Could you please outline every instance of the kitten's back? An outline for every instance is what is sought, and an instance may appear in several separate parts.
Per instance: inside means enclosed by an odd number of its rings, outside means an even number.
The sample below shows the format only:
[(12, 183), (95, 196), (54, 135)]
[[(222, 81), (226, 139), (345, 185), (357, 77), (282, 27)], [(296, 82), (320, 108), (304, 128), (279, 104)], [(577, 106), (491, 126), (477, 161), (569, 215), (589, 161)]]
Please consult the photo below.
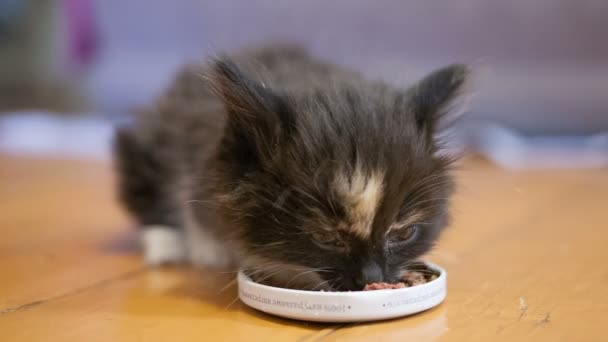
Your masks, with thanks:
[[(142, 224), (183, 225), (177, 213), (181, 204), (174, 194), (182, 191), (187, 178), (205, 177), (205, 168), (214, 154), (223, 135), (226, 116), (224, 105), (213, 90), (209, 81), (211, 64), (188, 64), (183, 67), (167, 90), (150, 106), (137, 111), (132, 125), (121, 129), (115, 140), (115, 153), (120, 182), (120, 196), (124, 204)], [(337, 79), (355, 79), (359, 77), (356, 73), (344, 70), (314, 58), (297, 46), (283, 45), (246, 49), (229, 57), (250, 77), (267, 86), (293, 95), (326, 85)]]

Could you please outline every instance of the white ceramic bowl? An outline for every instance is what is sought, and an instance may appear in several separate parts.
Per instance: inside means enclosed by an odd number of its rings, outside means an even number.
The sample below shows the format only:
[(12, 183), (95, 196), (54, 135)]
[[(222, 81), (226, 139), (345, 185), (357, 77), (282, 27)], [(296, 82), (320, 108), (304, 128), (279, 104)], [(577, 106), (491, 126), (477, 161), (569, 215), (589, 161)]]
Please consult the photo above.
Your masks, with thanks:
[(445, 270), (438, 266), (431, 263), (425, 263), (430, 268), (440, 273), (437, 279), (425, 284), (406, 288), (368, 291), (340, 292), (329, 292), (294, 290), (268, 286), (253, 282), (249, 277), (242, 272), (238, 273), (239, 296), (241, 301), (253, 308), (270, 314), (298, 320), (325, 322), (356, 322), (389, 319), (414, 314), (431, 308), (441, 303), (445, 298), (447, 289), (446, 285), (447, 275)]

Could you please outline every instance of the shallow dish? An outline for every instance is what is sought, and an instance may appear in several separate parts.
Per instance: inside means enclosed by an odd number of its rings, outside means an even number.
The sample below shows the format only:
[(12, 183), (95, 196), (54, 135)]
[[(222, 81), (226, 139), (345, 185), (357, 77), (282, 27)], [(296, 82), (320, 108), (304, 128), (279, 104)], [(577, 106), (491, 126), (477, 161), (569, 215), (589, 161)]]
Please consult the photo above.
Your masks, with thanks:
[(447, 275), (445, 270), (438, 266), (431, 263), (424, 263), (440, 274), (436, 279), (424, 284), (405, 288), (368, 291), (338, 292), (329, 292), (294, 290), (268, 286), (253, 282), (249, 277), (240, 271), (238, 275), (239, 298), (247, 305), (253, 308), (270, 314), (293, 319), (322, 322), (355, 322), (381, 320), (405, 316), (420, 312), (431, 308), (441, 303), (445, 298), (447, 290)]

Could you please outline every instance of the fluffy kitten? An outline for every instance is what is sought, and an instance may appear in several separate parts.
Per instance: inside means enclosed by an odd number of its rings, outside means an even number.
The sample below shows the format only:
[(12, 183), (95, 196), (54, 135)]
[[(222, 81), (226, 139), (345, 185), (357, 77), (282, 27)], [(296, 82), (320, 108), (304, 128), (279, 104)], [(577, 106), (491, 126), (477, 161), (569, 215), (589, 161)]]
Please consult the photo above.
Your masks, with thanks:
[(449, 174), (451, 159), (440, 153), (442, 147), (436, 138), (440, 120), (461, 89), (467, 75), (467, 67), (454, 64), (433, 73), (408, 90), (399, 89), (380, 82), (367, 81), (358, 74), (312, 57), (295, 47), (268, 47), (216, 59), (206, 65), (187, 67), (157, 104), (138, 115), (134, 126), (119, 130), (115, 142), (121, 197), (125, 205), (141, 223), (146, 259), (150, 264), (159, 264), (187, 260), (196, 264), (226, 266), (233, 261), (260, 281), (280, 286), (307, 289), (359, 290), (368, 282), (395, 282), (413, 260), (429, 250), (448, 221), (448, 197), (452, 194), (453, 182)]

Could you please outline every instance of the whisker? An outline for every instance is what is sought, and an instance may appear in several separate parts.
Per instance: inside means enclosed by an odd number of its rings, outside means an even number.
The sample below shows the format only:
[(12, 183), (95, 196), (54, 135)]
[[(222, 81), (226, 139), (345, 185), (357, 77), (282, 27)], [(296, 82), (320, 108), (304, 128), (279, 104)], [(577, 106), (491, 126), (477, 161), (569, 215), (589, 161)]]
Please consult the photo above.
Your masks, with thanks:
[(208, 208), (215, 209), (219, 208), (219, 206), (215, 201), (209, 200), (188, 200), (183, 202), (183, 204), (186, 206), (190, 206), (194, 204), (199, 204), (203, 206)]
[(322, 205), (320, 201), (316, 198), (304, 190), (298, 187), (293, 186), (294, 190), (310, 199), (319, 205)]
[[(415, 206), (419, 206), (424, 203), (432, 202), (445, 201), (446, 203), (451, 199), (449, 198), (441, 197), (443, 198), (434, 198), (416, 202), (415, 205), (409, 205), (403, 210), (406, 211), (410, 209), (410, 208)], [(423, 207), (426, 209), (431, 208), (429, 207)]]
[(286, 266), (282, 266), (284, 267), (278, 267), (276, 270), (272, 271), (269, 272), (262, 277), (263, 278), (256, 279), (256, 282), (261, 283), (266, 280), (281, 272), (290, 268)]
[(432, 190), (436, 187), (440, 185), (447, 184), (451, 183), (452, 181), (448, 179), (444, 180), (442, 180), (434, 182), (429, 183), (424, 186), (414, 190), (411, 190), (411, 194), (415, 194), (415, 197), (408, 200), (413, 201), (415, 198), (427, 193), (428, 192)]
[(332, 279), (321, 282), (310, 290), (311, 291), (315, 291), (320, 288), (324, 285), (328, 284), (331, 280)]
[(236, 276), (235, 278), (230, 281), (218, 291), (218, 294), (220, 294), (230, 287), (236, 284), (237, 280)]
[(224, 309), (224, 310), (228, 310), (239, 298), (239, 297), (238, 293), (237, 295)]
[(277, 242), (272, 242), (264, 245), (260, 245), (252, 244), (251, 246), (255, 248), (262, 248), (271, 247), (279, 245), (285, 244), (288, 242), (286, 241), (275, 241)]
[(294, 280), (304, 275), (316, 272), (330, 272), (327, 268), (325, 269), (320, 268), (316, 268), (314, 269), (308, 270), (301, 272), (292, 278), (285, 286), (285, 287), (289, 287), (290, 284), (292, 284)]
[(246, 270), (247, 275), (253, 279), (253, 277), (261, 273), (268, 271), (270, 271), (281, 266), (283, 264), (277, 263), (273, 263), (275, 264), (266, 264), (264, 265), (251, 270)]
[(421, 187), (427, 183), (431, 181), (433, 181), (439, 178), (441, 178), (445, 176), (438, 174), (433, 175), (428, 177), (426, 177), (418, 181), (411, 186), (410, 187), (410, 191), (414, 191), (417, 190), (418, 187)]
[(334, 279), (333, 280), (330, 285), (331, 290), (336, 289), (336, 284), (337, 284), (343, 280), (343, 277), (341, 276), (339, 277), (338, 277)]
[(400, 210), (405, 213), (406, 212), (410, 209), (414, 207), (419, 205), (419, 201), (417, 202), (416, 200), (424, 195), (425, 195), (432, 191), (435, 186), (446, 184), (452, 182), (450, 181), (445, 181), (443, 182), (439, 182), (431, 184), (429, 184), (429, 187), (425, 188), (424, 191), (419, 192), (415, 194), (412, 198), (406, 200), (409, 202), (405, 207)]

